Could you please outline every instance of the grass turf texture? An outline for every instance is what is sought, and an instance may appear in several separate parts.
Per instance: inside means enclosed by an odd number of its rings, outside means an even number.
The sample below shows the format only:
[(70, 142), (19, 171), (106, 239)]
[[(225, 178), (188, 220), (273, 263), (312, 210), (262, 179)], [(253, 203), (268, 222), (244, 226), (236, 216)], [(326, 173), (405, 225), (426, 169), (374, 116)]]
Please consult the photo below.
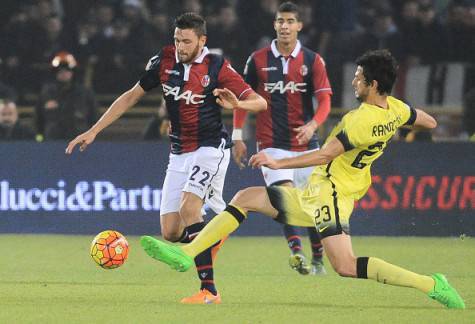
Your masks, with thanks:
[[(97, 266), (89, 255), (90, 236), (22, 235), (0, 235), (0, 323), (125, 323), (169, 322), (184, 323), (333, 323), (337, 322), (358, 323), (415, 323), (473, 323), (475, 319), (475, 239), (357, 237), (353, 238), (355, 251), (362, 256), (378, 256), (388, 261), (420, 273), (443, 272), (463, 297), (467, 306), (465, 310), (449, 310), (414, 289), (386, 286), (372, 281), (339, 278), (325, 262), (329, 273), (326, 277), (301, 276), (287, 266), (288, 252), (284, 239), (279, 237), (239, 238), (231, 236), (220, 252), (215, 270), (215, 278), (223, 300), (222, 305), (181, 305), (178, 300), (197, 291), (199, 284), (195, 271), (190, 269), (187, 273), (177, 273), (147, 256), (138, 243), (138, 237), (127, 237), (130, 245), (129, 259), (123, 267), (113, 270), (104, 270)], [(304, 245), (308, 248), (308, 240), (304, 239)]]

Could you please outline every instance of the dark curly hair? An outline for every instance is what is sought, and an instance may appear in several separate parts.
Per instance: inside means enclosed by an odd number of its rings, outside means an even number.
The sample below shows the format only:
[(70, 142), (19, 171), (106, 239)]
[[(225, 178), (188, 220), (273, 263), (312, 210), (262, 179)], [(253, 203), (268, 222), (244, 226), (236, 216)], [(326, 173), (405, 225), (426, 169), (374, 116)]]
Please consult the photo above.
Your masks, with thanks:
[(363, 67), (363, 75), (364, 75), (366, 84), (370, 85), (375, 79), (378, 83), (377, 90), (379, 94), (390, 94), (396, 80), (398, 64), (396, 60), (388, 50), (373, 50), (365, 53), (356, 59), (356, 65)]

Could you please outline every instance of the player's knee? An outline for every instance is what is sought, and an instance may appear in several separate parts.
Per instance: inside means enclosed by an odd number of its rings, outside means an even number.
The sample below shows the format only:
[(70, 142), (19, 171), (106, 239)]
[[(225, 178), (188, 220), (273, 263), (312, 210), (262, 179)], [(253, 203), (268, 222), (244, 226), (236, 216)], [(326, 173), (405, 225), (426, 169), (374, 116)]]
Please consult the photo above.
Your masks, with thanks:
[(242, 202), (243, 198), (244, 197), (247, 190), (247, 187), (246, 189), (242, 189), (237, 192), (234, 196), (232, 200), (235, 203)]
[(353, 264), (353, 262), (340, 262), (334, 265), (333, 266), (334, 270), (342, 277), (356, 277), (356, 265)]
[(170, 231), (163, 231), (162, 229), (162, 238), (167, 241), (172, 242), (176, 242), (180, 239), (181, 235), (181, 233), (174, 232)]
[(341, 266), (342, 267), (338, 267), (334, 270), (342, 277), (355, 277), (355, 271), (347, 267)]
[(246, 189), (239, 190), (234, 196), (230, 203), (230, 204), (238, 206), (242, 208), (246, 208), (246, 204), (248, 199), (246, 199), (247, 193), (248, 195), (249, 188), (244, 188)]
[(179, 215), (184, 219), (192, 219), (192, 218), (201, 216), (201, 207), (195, 206), (194, 205), (185, 203), (180, 206)]

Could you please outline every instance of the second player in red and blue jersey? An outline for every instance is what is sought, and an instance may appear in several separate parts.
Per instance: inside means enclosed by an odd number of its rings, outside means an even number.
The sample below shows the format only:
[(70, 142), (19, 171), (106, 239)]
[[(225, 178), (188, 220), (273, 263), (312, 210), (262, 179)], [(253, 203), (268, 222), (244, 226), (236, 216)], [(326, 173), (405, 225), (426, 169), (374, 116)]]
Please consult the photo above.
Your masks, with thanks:
[[(323, 58), (315, 52), (303, 46), (298, 39), (298, 34), (303, 26), (299, 18), (299, 8), (291, 2), (285, 2), (279, 8), (273, 23), (277, 38), (272, 41), (271, 45), (256, 51), (249, 56), (244, 73), (245, 79), (257, 93), (266, 99), (269, 109), (258, 114), (256, 120), (256, 129), (257, 151), (264, 151), (275, 158), (293, 157), (319, 148), (318, 138), (315, 132), (325, 121), (330, 111), (332, 90), (327, 75)], [(302, 274), (325, 274), (322, 259), (322, 248), (319, 236), (314, 227), (308, 228), (313, 254), (311, 267), (302, 252), (301, 240), (297, 228), (285, 224), (284, 233), (292, 253), (289, 260), (290, 266)], [(304, 186), (312, 168), (289, 170), (273, 170), (263, 167), (262, 171), (266, 185)], [(247, 149), (242, 139), (242, 130), (247, 112), (238, 109), (234, 115), (234, 127), (233, 138), (235, 145), (233, 154), (237, 163), (243, 166), (242, 161), (247, 154)]]

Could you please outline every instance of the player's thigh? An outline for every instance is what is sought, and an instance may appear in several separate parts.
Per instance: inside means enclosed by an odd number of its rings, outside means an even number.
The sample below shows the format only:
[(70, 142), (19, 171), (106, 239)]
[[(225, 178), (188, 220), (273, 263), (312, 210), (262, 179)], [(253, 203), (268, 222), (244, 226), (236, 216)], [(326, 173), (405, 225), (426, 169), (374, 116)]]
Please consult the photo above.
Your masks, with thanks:
[(240, 190), (233, 198), (230, 204), (240, 207), (247, 211), (253, 211), (261, 213), (272, 218), (277, 218), (278, 212), (272, 205), (267, 192), (266, 187), (260, 186), (258, 187), (250, 187)]
[(231, 150), (226, 148), (223, 152), (224, 154), (218, 165), (217, 170), (211, 180), (209, 187), (205, 196), (205, 201), (208, 207), (210, 207), (215, 213), (219, 213), (225, 209), (226, 204), (223, 198), (223, 192), (226, 175), (230, 160)]
[[(279, 184), (286, 181), (294, 181), (294, 169), (285, 169), (273, 170), (266, 167), (261, 167), (261, 171), (263, 175), (266, 185), (269, 186), (276, 184)], [(260, 151), (265, 153), (275, 159), (280, 159), (292, 157), (293, 152), (275, 148), (267, 148)]]
[[(303, 200), (304, 208), (308, 210), (308, 212), (313, 214), (314, 225), (322, 238), (345, 233), (350, 234), (349, 221), (354, 205), (354, 200), (347, 196), (339, 194), (331, 181), (327, 180), (323, 180), (316, 184), (310, 184), (306, 187)], [(314, 192), (314, 194), (309, 193)]]
[(189, 175), (184, 187), (183, 191), (191, 193), (204, 200), (210, 191), (217, 189), (218, 193), (214, 192), (211, 194), (218, 195), (221, 199), (222, 188), (226, 171), (229, 164), (229, 159), (230, 155), (229, 150), (222, 147), (217, 148), (209, 147), (202, 147), (195, 151), (187, 162), (187, 166), (189, 171)]
[(203, 199), (193, 193), (187, 192), (182, 192), (182, 196), (180, 205), (180, 209), (179, 213), (182, 219), (186, 226), (192, 225), (197, 222), (201, 222), (203, 220), (202, 216), (203, 214), (202, 210), (203, 204)]
[(170, 160), (167, 169), (162, 191), (160, 215), (176, 212), (179, 212), (183, 189), (189, 177), (186, 167), (186, 156), (170, 154)]
[(303, 207), (301, 198), (302, 190), (294, 187), (280, 186), (271, 186), (266, 188), (270, 203), (278, 212), (277, 216), (275, 220), (281, 223), (290, 225), (306, 227), (311, 227), (314, 225), (312, 215), (307, 212)]

